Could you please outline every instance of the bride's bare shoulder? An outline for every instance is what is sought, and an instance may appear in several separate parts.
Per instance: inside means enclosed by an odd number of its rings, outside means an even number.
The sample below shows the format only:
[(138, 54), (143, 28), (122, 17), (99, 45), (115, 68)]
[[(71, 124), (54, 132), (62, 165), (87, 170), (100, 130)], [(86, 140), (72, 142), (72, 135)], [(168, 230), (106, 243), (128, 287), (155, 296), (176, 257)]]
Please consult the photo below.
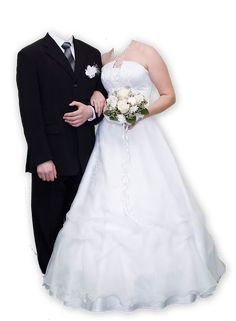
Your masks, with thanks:
[(110, 51), (106, 52), (101, 55), (102, 61), (103, 66), (111, 61), (113, 55), (114, 49), (113, 47)]
[(135, 41), (139, 46), (141, 53), (147, 57), (149, 59), (162, 59), (160, 54), (158, 50), (158, 49), (151, 45), (140, 41)]

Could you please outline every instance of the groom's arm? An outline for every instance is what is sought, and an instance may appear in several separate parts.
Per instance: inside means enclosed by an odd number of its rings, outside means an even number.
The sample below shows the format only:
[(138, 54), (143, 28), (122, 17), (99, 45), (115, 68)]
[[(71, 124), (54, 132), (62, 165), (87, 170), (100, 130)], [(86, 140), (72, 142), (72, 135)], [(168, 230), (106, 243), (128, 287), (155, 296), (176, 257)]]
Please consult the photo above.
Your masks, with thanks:
[(16, 77), (18, 92), (20, 111), (25, 137), (27, 142), (30, 153), (30, 157), (31, 165), (36, 167), (37, 165), (49, 160), (52, 160), (52, 155), (48, 144), (47, 137), (44, 130), (44, 124), (42, 112), (42, 108), (40, 100), (40, 94), (39, 90), (38, 77), (36, 67), (31, 55), (21, 50), (17, 56), (17, 72)]

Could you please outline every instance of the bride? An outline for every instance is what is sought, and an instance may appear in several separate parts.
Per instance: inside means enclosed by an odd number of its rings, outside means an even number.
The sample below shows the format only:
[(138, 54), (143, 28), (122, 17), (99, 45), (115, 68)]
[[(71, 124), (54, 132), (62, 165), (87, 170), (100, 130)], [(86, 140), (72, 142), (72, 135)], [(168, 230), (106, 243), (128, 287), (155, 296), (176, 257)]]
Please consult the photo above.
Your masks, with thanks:
[[(95, 146), (75, 198), (67, 215), (64, 224), (57, 237), (44, 279), (43, 285), (48, 289), (50, 294), (59, 298), (66, 305), (91, 311), (150, 309), (163, 308), (170, 304), (190, 303), (201, 297), (206, 297), (213, 294), (221, 277), (225, 271), (225, 265), (218, 256), (213, 239), (207, 229), (204, 218), (194, 198), (184, 182), (172, 152), (164, 138), (154, 115), (163, 111), (175, 103), (175, 94), (166, 65), (157, 50), (146, 44), (132, 40), (122, 53), (118, 55), (112, 51), (103, 55), (102, 81), (109, 95), (116, 89), (127, 86), (142, 92), (146, 99), (150, 100), (152, 87), (156, 88), (161, 96), (148, 105), (149, 114), (125, 131), (123, 126), (104, 117), (97, 130)], [(97, 110), (102, 113), (101, 105), (97, 104)]]

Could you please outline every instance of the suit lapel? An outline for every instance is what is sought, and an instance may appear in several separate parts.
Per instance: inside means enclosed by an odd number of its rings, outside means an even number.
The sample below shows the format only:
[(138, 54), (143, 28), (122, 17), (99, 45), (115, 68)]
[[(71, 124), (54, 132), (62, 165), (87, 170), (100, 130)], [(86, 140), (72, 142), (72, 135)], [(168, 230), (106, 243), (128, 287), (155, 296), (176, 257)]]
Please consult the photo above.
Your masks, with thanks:
[[(74, 78), (74, 73), (67, 58), (66, 57), (58, 46), (56, 42), (52, 39), (48, 33), (47, 33), (45, 37), (44, 38), (44, 46), (46, 53), (47, 54), (53, 59), (73, 78)], [(76, 65), (76, 60), (78, 59), (75, 59), (75, 67)]]
[(85, 70), (86, 61), (87, 59), (83, 44), (77, 38), (76, 40), (73, 36), (73, 40), (75, 52), (75, 70), (74, 75), (75, 79), (77, 79), (82, 71), (82, 73), (84, 68)]

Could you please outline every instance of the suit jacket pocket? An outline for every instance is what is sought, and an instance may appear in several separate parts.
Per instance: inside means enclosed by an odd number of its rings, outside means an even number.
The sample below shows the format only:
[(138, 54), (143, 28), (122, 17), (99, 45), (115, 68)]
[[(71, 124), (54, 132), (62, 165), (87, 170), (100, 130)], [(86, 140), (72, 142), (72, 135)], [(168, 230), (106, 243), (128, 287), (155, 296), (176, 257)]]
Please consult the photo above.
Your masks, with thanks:
[(49, 123), (51, 124), (46, 124), (45, 126), (45, 130), (46, 134), (58, 134), (60, 133), (60, 129), (58, 125), (59, 124), (53, 123)]

